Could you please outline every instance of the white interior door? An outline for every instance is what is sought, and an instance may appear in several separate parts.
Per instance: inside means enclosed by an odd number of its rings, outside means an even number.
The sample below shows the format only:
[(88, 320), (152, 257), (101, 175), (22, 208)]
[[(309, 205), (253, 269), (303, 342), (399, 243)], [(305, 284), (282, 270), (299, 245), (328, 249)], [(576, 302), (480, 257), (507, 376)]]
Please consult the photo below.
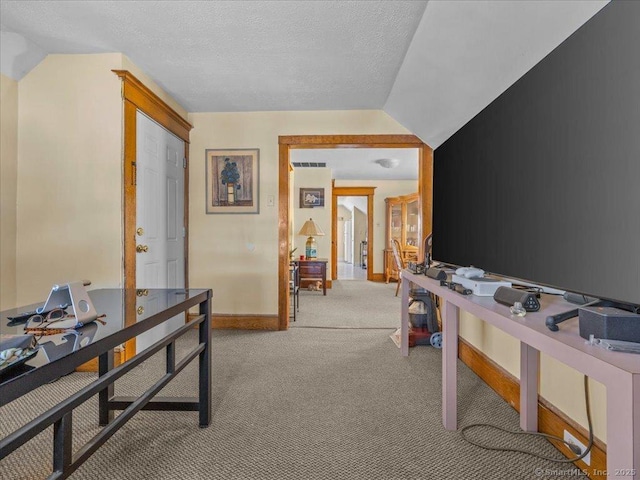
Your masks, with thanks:
[(167, 288), (185, 288), (185, 252), (184, 191), (184, 176), (185, 172), (184, 155), (185, 142), (166, 131), (166, 163), (167, 167), (166, 178), (166, 196), (167, 204), (166, 217), (167, 221), (166, 242)]
[(137, 174), (136, 203), (137, 244), (144, 250), (137, 253), (136, 272), (136, 288), (184, 288), (184, 162), (184, 142), (138, 111), (137, 116)]
[[(137, 111), (137, 149), (136, 168), (137, 172), (136, 193), (136, 241), (141, 250), (136, 253), (136, 288), (141, 289), (168, 288), (185, 288), (184, 239), (185, 235), (184, 212), (184, 142), (143, 114)], [(183, 324), (185, 315), (181, 314), (137, 337), (136, 350), (140, 352)], [(137, 308), (144, 308), (145, 314), (154, 314), (164, 300), (151, 290), (147, 296), (138, 298)]]

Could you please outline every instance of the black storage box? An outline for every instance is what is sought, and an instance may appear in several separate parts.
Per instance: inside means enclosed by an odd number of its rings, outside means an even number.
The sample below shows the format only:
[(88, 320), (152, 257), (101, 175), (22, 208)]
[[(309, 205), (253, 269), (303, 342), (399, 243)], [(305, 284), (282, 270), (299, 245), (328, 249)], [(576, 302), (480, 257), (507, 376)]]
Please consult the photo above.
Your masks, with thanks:
[(640, 343), (640, 314), (637, 314), (623, 310), (611, 307), (581, 307), (579, 310), (579, 335), (588, 340), (591, 334), (594, 338), (635, 342)]

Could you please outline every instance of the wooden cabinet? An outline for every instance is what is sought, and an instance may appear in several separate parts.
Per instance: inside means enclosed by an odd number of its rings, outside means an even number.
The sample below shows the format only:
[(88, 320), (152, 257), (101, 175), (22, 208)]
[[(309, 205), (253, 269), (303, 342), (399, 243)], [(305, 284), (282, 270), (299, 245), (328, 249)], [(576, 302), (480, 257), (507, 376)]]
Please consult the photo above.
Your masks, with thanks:
[(326, 275), (328, 259), (320, 258), (313, 258), (315, 259), (295, 260), (292, 262), (299, 267), (299, 284), (300, 288), (307, 288), (312, 283), (319, 281), (321, 282), (322, 286), (323, 295), (326, 295), (327, 281)]
[(385, 199), (386, 207), (386, 227), (385, 264), (384, 268), (385, 274), (385, 281), (388, 283), (390, 279), (398, 280), (398, 274), (393, 257), (391, 246), (391, 239), (397, 239), (401, 246), (403, 259), (405, 263), (409, 261), (417, 261), (421, 235), (421, 217), (419, 197), (418, 193), (405, 195), (396, 197), (389, 197)]

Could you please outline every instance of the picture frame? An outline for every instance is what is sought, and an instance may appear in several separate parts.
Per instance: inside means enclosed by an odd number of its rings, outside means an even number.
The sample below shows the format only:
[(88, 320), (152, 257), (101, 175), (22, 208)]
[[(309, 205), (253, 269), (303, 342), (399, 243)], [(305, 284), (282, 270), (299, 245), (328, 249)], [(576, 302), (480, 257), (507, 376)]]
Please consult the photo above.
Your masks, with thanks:
[(311, 208), (324, 207), (325, 204), (324, 199), (324, 188), (300, 188), (300, 208)]
[(259, 149), (205, 149), (206, 175), (206, 214), (259, 214)]

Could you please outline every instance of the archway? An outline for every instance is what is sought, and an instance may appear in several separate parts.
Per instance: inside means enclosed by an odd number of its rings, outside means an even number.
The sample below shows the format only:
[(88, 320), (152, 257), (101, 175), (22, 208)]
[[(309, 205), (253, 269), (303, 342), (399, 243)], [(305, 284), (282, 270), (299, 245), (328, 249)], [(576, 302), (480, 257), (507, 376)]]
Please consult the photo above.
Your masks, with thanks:
[[(422, 228), (421, 236), (431, 232), (432, 220), (432, 187), (433, 165), (433, 150), (414, 135), (302, 135), (300, 136), (279, 136), (279, 201), (278, 206), (279, 228), (278, 265), (278, 314), (279, 330), (287, 330), (289, 323), (289, 289), (288, 285), (289, 271), (289, 236), (290, 220), (289, 216), (290, 188), (290, 149), (337, 148), (417, 148), (419, 153), (418, 192), (420, 197)], [(419, 256), (423, 256), (424, 252), (420, 251)]]

